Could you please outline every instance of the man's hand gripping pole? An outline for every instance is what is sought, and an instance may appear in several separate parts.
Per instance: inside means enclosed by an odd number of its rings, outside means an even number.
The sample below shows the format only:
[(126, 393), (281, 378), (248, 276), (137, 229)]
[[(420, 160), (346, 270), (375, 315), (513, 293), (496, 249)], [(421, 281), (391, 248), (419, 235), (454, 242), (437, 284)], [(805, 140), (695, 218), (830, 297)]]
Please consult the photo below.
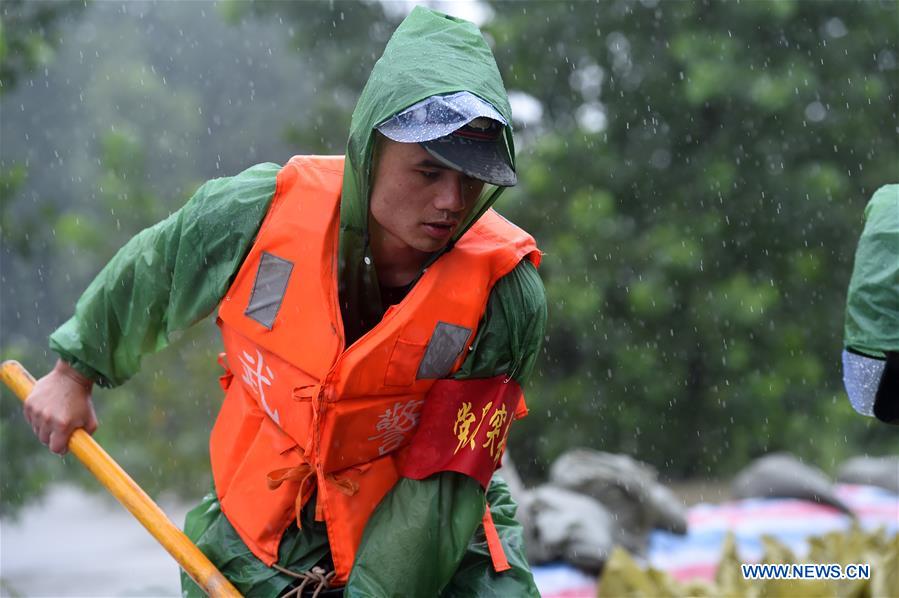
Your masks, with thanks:
[[(120, 503), (125, 506), (171, 555), (199, 586), (211, 597), (240, 597), (241, 595), (194, 544), (173, 524), (159, 507), (84, 429), (77, 429), (69, 440), (68, 448)], [(9, 360), (0, 364), (0, 378), (24, 403), (35, 383), (35, 379), (16, 361)]]

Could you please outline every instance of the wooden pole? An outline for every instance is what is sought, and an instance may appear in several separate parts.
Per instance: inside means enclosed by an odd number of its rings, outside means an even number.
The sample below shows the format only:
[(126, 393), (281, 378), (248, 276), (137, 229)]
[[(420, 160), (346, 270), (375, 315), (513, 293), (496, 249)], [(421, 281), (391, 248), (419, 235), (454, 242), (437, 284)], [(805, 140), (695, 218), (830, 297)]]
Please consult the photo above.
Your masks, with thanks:
[[(138, 520), (175, 559), (188, 575), (212, 598), (242, 596), (222, 574), (167, 516), (159, 507), (84, 429), (77, 429), (69, 440), (68, 448), (123, 506), (131, 512)], [(36, 381), (19, 362), (11, 360), (0, 364), (0, 378), (24, 403)]]

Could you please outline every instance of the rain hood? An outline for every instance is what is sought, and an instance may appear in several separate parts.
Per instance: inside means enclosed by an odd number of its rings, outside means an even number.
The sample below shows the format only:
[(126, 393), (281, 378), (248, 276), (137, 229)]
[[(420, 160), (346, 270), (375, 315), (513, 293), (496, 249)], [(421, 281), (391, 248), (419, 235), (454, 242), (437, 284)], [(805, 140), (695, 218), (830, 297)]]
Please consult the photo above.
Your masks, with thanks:
[[(417, 6), (397, 29), (373, 69), (352, 116), (346, 158), (341, 202), (339, 252), (339, 289), (342, 315), (348, 345), (370, 329), (381, 319), (383, 312), (377, 278), (368, 243), (368, 219), (372, 153), (375, 127), (410, 106), (430, 96), (468, 91), (490, 103), (510, 123), (511, 113), (507, 95), (492, 52), (475, 24)], [(502, 190), (498, 188), (480, 199), (470, 218), (457, 232), (446, 250), (495, 202)], [(510, 128), (506, 127), (504, 134), (514, 164), (514, 147)]]

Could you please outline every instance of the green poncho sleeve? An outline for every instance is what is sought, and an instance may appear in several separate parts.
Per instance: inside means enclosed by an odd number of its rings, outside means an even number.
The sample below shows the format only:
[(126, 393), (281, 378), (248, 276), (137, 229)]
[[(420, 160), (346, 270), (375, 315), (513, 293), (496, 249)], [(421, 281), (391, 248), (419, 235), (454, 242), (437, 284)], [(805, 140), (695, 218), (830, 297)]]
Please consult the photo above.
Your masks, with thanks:
[(77, 370), (103, 386), (118, 386), (139, 371), (142, 356), (167, 347), (171, 333), (188, 327), (209, 314), (219, 302), (250, 248), (273, 195), (279, 165), (267, 163), (254, 166), (235, 176), (211, 180), (202, 186), (182, 208), (164, 220), (133, 237), (102, 270), (79, 299), (74, 316), (50, 335), (50, 347)]

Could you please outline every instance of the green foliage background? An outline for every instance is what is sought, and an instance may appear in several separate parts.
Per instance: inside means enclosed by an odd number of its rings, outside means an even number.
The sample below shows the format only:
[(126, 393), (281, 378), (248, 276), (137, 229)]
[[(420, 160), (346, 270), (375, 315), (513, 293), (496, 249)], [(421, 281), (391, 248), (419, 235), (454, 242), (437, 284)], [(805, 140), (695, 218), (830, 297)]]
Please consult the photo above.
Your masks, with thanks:
[[(625, 451), (660, 467), (668, 475), (702, 476), (727, 474), (768, 450), (791, 450), (826, 468), (852, 451), (897, 449), (895, 431), (855, 416), (842, 393), (840, 358), (844, 297), (865, 202), (877, 187), (896, 180), (899, 157), (897, 138), (896, 3), (782, 2), (603, 3), (590, 9), (578, 3), (501, 4), (493, 32), (508, 86), (532, 94), (544, 105), (544, 119), (522, 158), (525, 169), (513, 216), (540, 239), (548, 257), (543, 272), (551, 302), (550, 331), (542, 373), (531, 396), (566, 433), (542, 434), (546, 422), (525, 421), (519, 443), (542, 464), (572, 443)], [(591, 133), (589, 111), (601, 105), (607, 126)]]
[[(546, 253), (542, 270), (550, 304), (550, 325), (541, 366), (528, 394), (532, 414), (514, 431), (510, 449), (527, 478), (539, 478), (553, 457), (574, 444), (627, 453), (658, 466), (669, 477), (724, 477), (763, 452), (787, 449), (827, 469), (852, 453), (899, 451), (893, 431), (853, 414), (841, 389), (839, 360), (844, 296), (865, 201), (878, 186), (897, 180), (897, 2), (643, 2), (490, 2), (484, 26), (509, 89), (519, 110), (520, 185), (501, 200), (500, 210), (533, 233)], [(341, 153), (356, 96), (404, 9), (397, 3), (4, 3), (0, 9), (0, 200), (2, 204), (2, 356), (19, 358), (37, 374), (53, 365), (45, 337), (68, 316), (81, 290), (126, 238), (177, 209), (204, 179), (231, 174), (259, 161), (285, 162), (293, 153)], [(152, 494), (168, 488), (196, 498), (209, 486), (207, 440), (218, 405), (215, 329), (209, 321), (179, 338), (171, 349), (146, 361), (144, 372), (120, 389), (96, 392), (101, 442)], [(8, 514), (47, 484), (79, 470), (46, 454), (23, 421), (17, 401), (6, 393), (0, 403), (0, 507)]]

